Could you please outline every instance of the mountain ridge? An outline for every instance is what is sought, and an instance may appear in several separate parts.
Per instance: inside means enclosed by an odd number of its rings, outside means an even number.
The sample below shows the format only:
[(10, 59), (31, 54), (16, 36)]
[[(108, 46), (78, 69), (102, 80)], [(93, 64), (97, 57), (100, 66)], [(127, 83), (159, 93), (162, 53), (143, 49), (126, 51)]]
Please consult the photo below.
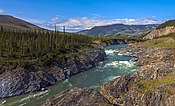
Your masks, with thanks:
[(114, 36), (129, 35), (135, 36), (136, 35), (141, 35), (146, 33), (153, 29), (157, 26), (157, 24), (141, 25), (133, 25), (117, 24), (111, 24), (113, 25), (99, 26), (93, 27), (92, 29), (88, 30), (83, 30), (77, 33), (82, 34), (94, 36)]
[(15, 17), (14, 16), (6, 15), (0, 15), (0, 26), (4, 28), (2, 29), (9, 30), (16, 30), (14, 31), (19, 30), (17, 31), (22, 30), (31, 30), (32, 31), (41, 29), (43, 29), (37, 26), (38, 25), (31, 24), (31, 23)]
[(161, 24), (156, 28), (149, 33), (143, 38), (145, 39), (152, 39), (164, 36), (174, 33), (175, 33), (175, 20), (171, 20), (167, 21)]

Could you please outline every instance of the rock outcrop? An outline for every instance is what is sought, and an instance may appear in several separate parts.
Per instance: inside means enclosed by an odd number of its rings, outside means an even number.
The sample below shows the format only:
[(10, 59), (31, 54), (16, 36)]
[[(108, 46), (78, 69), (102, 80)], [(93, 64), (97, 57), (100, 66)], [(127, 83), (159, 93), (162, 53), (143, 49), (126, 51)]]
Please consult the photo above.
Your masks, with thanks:
[(31, 66), (26, 69), (22, 68), (14, 69), (9, 69), (5, 67), (0, 66), (0, 98), (5, 98), (13, 96), (15, 96), (31, 92), (46, 90), (49, 86), (53, 85), (57, 82), (62, 81), (74, 75), (82, 72), (95, 67), (98, 62), (103, 61), (106, 56), (106, 55), (103, 49), (106, 46), (118, 44), (126, 44), (129, 42), (125, 40), (109, 40), (100, 45), (95, 45), (97, 44), (91, 45), (95, 48), (93, 48), (93, 52), (81, 54), (78, 55), (70, 58), (65, 62), (67, 63), (59, 63), (55, 62), (51, 63), (49, 67), (45, 68), (40, 67), (36, 65)]
[(6, 68), (2, 67), (0, 69), (0, 98), (4, 98), (14, 96), (23, 94), (47, 89), (48, 86), (55, 84), (55, 82), (58, 82), (68, 78), (71, 76), (76, 74), (87, 70), (91, 68), (95, 67), (97, 62), (103, 61), (106, 55), (104, 51), (105, 50), (100, 49), (91, 53), (85, 54), (80, 54), (76, 56), (71, 58), (65, 63), (64, 64), (58, 63), (51, 64), (48, 68), (42, 68), (35, 65), (34, 65), (27, 69), (22, 68), (18, 69), (14, 69), (10, 70)]
[(106, 46), (113, 45), (122, 44), (128, 44), (130, 42), (126, 40), (117, 40), (113, 39), (115, 40), (110, 40), (106, 41), (101, 45)]
[[(80, 89), (82, 88), (73, 88), (75, 89), (67, 90), (63, 92), (58, 95), (55, 96), (48, 99), (47, 100), (43, 106), (107, 106), (107, 104), (109, 104), (108, 100), (101, 95), (100, 92), (96, 91), (91, 90), (93, 89), (86, 88)], [(75, 99), (72, 99), (73, 98)]]
[[(89, 90), (83, 90), (79, 88), (75, 88), (70, 90), (65, 91), (53, 97), (48, 99), (44, 104), (44, 106), (48, 105), (52, 105), (67, 106), (88, 106), (89, 101), (91, 101), (91, 103), (100, 99), (102, 103), (106, 105), (127, 106), (174, 106), (175, 104), (174, 97), (175, 99), (175, 61), (174, 63), (175, 57), (175, 49), (164, 49), (156, 48), (144, 47), (132, 46), (132, 47), (125, 49), (124, 49), (120, 51), (121, 53), (128, 52), (133, 52), (132, 56), (137, 56), (138, 60), (138, 64), (140, 67), (139, 71), (135, 73), (132, 75), (120, 77), (100, 87), (98, 91), (93, 91), (89, 92)], [(90, 104), (93, 106), (99, 106), (98, 101), (97, 104)], [(93, 101), (92, 100), (88, 95), (92, 95)], [(88, 88), (83, 88), (86, 89)]]
[(153, 30), (148, 34), (143, 38), (145, 39), (152, 39), (156, 38), (167, 35), (173, 33), (175, 33), (175, 26), (167, 26), (167, 27), (159, 29), (155, 29)]

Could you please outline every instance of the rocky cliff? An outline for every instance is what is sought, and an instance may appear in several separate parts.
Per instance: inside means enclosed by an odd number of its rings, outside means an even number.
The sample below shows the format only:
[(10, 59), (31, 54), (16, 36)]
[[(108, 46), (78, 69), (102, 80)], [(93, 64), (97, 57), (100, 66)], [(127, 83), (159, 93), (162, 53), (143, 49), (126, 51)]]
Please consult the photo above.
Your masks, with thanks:
[(119, 40), (113, 39), (115, 40), (108, 40), (102, 43), (101, 45), (106, 46), (112, 45), (123, 44), (127, 44), (131, 42), (127, 40)]
[(93, 91), (92, 89), (86, 88), (74, 88), (74, 89), (63, 91), (65, 92), (60, 93), (60, 94), (53, 97), (49, 98), (43, 106), (92, 106), (96, 105), (101, 106), (99, 105), (104, 106), (108, 106), (109, 102), (108, 101), (105, 97), (103, 97), (99, 91)]
[(175, 33), (175, 20), (170, 20), (168, 21), (167, 21), (163, 23), (158, 26), (144, 37), (144, 39), (151, 39), (158, 38), (159, 37), (168, 35), (172, 33)]
[(66, 79), (74, 75), (95, 67), (98, 62), (103, 61), (106, 55), (103, 49), (104, 46), (112, 45), (117, 44), (124, 44), (128, 43), (127, 41), (123, 40), (109, 40), (111, 41), (107, 41), (100, 45), (93, 45), (95, 50), (93, 51), (95, 52), (80, 54), (71, 58), (66, 61), (66, 63), (55, 63), (50, 64), (50, 66), (46, 68), (43, 68), (36, 65), (33, 65), (29, 67), (26, 69), (22, 68), (14, 69), (9, 69), (5, 67), (1, 66), (0, 67), (0, 98), (4, 98), (8, 97), (15, 96), (31, 92), (39, 91), (47, 89), (47, 87), (48, 87), (55, 84), (55, 83)]
[(152, 30), (149, 34), (144, 37), (144, 39), (152, 39), (156, 38), (167, 35), (173, 33), (175, 33), (175, 26), (169, 26), (167, 27), (159, 29), (156, 29)]
[(0, 98), (9, 97), (19, 95), (30, 92), (38, 91), (47, 89), (48, 86), (55, 84), (55, 82), (61, 81), (73, 75), (87, 70), (96, 66), (96, 63), (100, 61), (103, 61), (105, 56), (106, 56), (105, 52), (101, 49), (99, 49), (94, 52), (86, 54), (80, 54), (76, 56), (69, 59), (66, 63), (62, 64), (55, 63), (51, 64), (48, 68), (42, 68), (35, 65), (34, 65), (27, 69), (22, 68), (9, 70), (8, 69), (4, 67), (0, 67)]
[(123, 53), (130, 52), (134, 53), (132, 55), (137, 57), (138, 58), (138, 62), (137, 62), (140, 67), (140, 69), (135, 74), (118, 78), (100, 87), (100, 89), (96, 91), (93, 90), (93, 91), (87, 88), (79, 89), (81, 88), (76, 88), (69, 90), (63, 92), (53, 97), (47, 99), (47, 101), (42, 105), (45, 106), (95, 106), (104, 105), (108, 106), (113, 105), (120, 106), (174, 106), (175, 104), (175, 70), (175, 61), (174, 63), (175, 57), (175, 49), (168, 49), (158, 48), (144, 47), (132, 46), (132, 47), (125, 49), (124, 49), (119, 52)]

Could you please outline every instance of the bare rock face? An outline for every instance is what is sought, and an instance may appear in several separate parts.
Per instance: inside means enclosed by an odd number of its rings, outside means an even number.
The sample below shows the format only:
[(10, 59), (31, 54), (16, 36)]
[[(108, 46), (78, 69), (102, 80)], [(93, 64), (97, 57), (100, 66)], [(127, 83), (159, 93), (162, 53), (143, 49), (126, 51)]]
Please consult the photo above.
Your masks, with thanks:
[(97, 106), (112, 105), (110, 104), (109, 104), (108, 100), (103, 97), (98, 91), (94, 91), (88, 88), (82, 88), (84, 89), (78, 88), (73, 88), (75, 89), (67, 90), (65, 91), (60, 93), (59, 95), (55, 95), (55, 96), (48, 99), (47, 100), (43, 105), (44, 106)]
[(48, 87), (55, 84), (55, 83), (66, 79), (74, 75), (82, 72), (95, 67), (98, 62), (103, 61), (106, 56), (106, 55), (103, 49), (103, 46), (111, 45), (116, 44), (124, 44), (128, 42), (126, 41), (122, 41), (119, 40), (115, 41), (109, 41), (104, 45), (92, 45), (94, 46), (93, 51), (94, 49), (94, 52), (82, 54), (72, 57), (65, 62), (66, 63), (55, 62), (51, 63), (49, 67), (45, 68), (40, 67), (36, 65), (29, 66), (31, 67), (27, 69), (21, 68), (15, 69), (11, 69), (5, 68), (0, 66), (0, 99), (3, 98), (12, 97), (10, 96), (15, 96), (27, 93), (32, 92), (44, 90)]
[(170, 26), (160, 29), (156, 29), (152, 30), (149, 34), (144, 37), (144, 39), (152, 39), (163, 36), (173, 33), (175, 33), (175, 26)]
[(87, 70), (96, 66), (96, 63), (101, 61), (104, 60), (104, 59), (106, 55), (104, 51), (102, 50), (98, 50), (94, 52), (87, 54), (81, 54), (77, 56), (70, 58), (67, 62), (63, 64), (59, 64), (57, 63), (53, 64), (48, 68), (42, 68), (35, 65), (31, 66), (33, 68), (29, 69), (25, 69), (21, 68), (19, 69), (15, 69), (9, 70), (5, 68), (0, 67), (0, 98), (4, 98), (8, 97), (15, 96), (31, 92), (39, 91), (47, 89), (47, 87), (51, 86), (52, 85), (56, 83), (54, 82), (58, 82), (68, 78), (71, 76)]
[(94, 106), (99, 105), (98, 103), (103, 103), (103, 105), (127, 106), (175, 106), (175, 61), (174, 63), (175, 57), (175, 49), (163, 49), (144, 47), (134, 47), (122, 50), (121, 51), (129, 52), (127, 51), (133, 52), (132, 56), (133, 55), (138, 57), (138, 62), (141, 66), (138, 72), (137, 72), (132, 75), (120, 77), (100, 87), (98, 91), (93, 91), (88, 88), (76, 88), (69, 90), (67, 90), (55, 96), (48, 99), (47, 100), (43, 105), (44, 106), (90, 106), (88, 105)]
[(47, 87), (48, 86), (54, 84), (55, 80), (55, 78), (50, 74), (42, 70), (38, 70), (37, 72), (29, 72), (28, 70), (22, 69), (15, 69), (13, 70), (8, 70), (0, 75), (0, 98), (2, 98), (12, 96), (23, 94), (25, 93), (37, 91)]

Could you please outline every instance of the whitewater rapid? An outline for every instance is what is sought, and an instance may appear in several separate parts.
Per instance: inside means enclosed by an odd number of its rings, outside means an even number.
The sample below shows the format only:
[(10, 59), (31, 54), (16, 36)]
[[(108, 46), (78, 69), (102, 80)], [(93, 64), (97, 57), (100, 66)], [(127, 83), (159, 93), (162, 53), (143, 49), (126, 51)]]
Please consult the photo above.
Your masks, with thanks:
[(98, 63), (97, 67), (88, 71), (86, 71), (82, 73), (76, 75), (51, 87), (47, 90), (46, 91), (33, 93), (19, 96), (0, 100), (0, 106), (38, 106), (42, 104), (47, 98), (65, 90), (70, 88), (77, 87), (81, 87), (81, 88), (85, 87), (89, 87), (93, 89), (97, 89), (102, 85), (110, 81), (122, 76), (131, 74), (138, 70), (138, 67), (136, 66), (136, 62), (132, 61), (132, 57), (128, 56), (125, 55), (117, 52), (120, 48), (124, 48), (128, 46), (126, 45), (112, 45), (114, 46), (109, 46), (105, 48), (105, 52), (107, 56), (103, 62)]

